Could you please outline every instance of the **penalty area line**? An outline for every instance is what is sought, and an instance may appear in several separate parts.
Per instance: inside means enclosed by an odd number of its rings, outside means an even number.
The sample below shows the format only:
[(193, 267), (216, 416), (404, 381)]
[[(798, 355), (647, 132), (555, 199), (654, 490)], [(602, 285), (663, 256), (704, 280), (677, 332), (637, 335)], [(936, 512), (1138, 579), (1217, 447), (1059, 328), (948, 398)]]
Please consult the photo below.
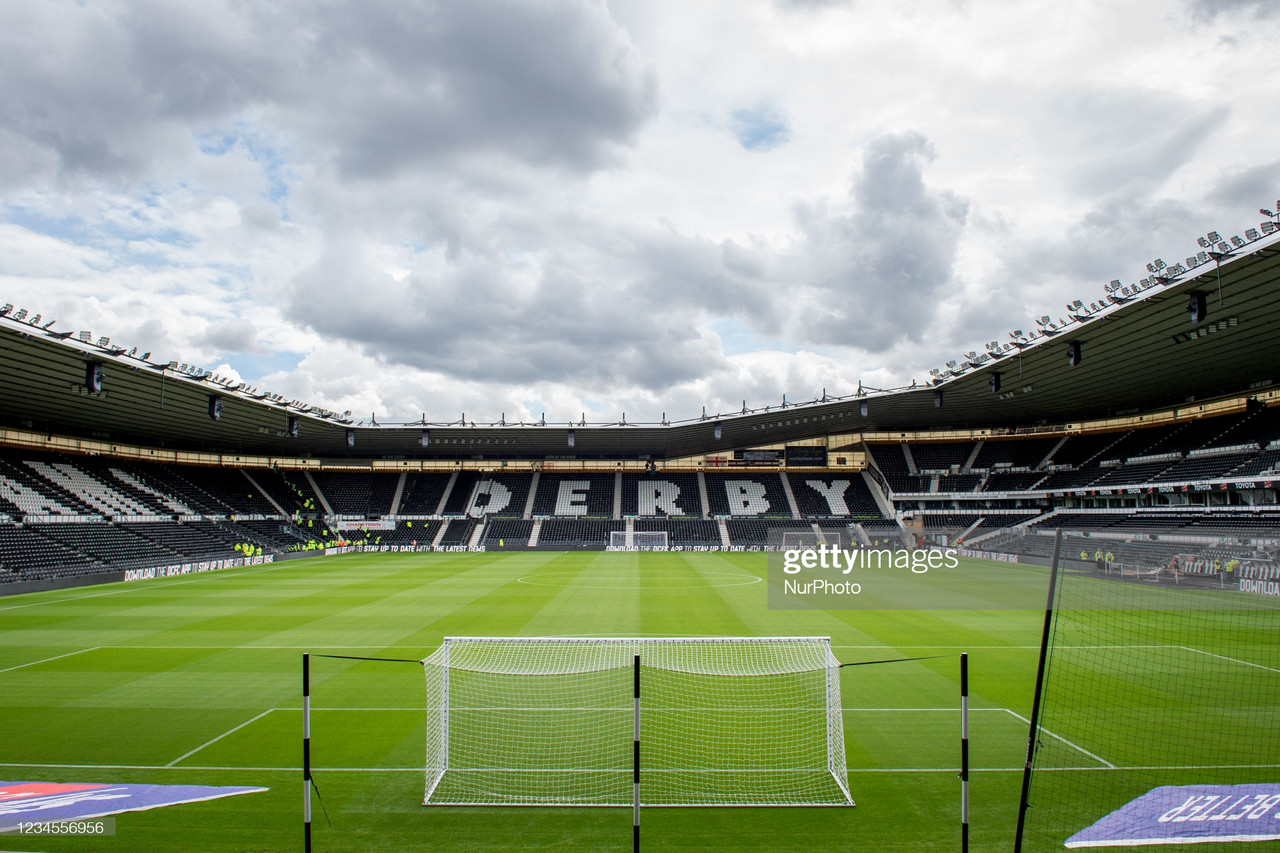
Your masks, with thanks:
[[(1040, 726), (1039, 731), (1062, 742), (1068, 746), (1093, 759), (1103, 764), (1106, 768), (1114, 770), (1119, 768), (1114, 764), (1087, 750), (1075, 743)], [(1008, 713), (1024, 723), (1030, 724), (1030, 720), (1027, 718), (1010, 709), (1004, 709)]]
[(270, 708), (263, 712), (225, 732), (213, 738), (169, 763), (165, 767), (171, 768), (178, 764), (187, 758), (255, 722), (276, 710), (275, 708)]
[(1191, 647), (1183, 646), (1177, 646), (1176, 648), (1199, 654), (1242, 665), (1256, 668), (1275, 673), (1280, 673), (1280, 669), (1275, 668), (1227, 656), (1222, 655)]

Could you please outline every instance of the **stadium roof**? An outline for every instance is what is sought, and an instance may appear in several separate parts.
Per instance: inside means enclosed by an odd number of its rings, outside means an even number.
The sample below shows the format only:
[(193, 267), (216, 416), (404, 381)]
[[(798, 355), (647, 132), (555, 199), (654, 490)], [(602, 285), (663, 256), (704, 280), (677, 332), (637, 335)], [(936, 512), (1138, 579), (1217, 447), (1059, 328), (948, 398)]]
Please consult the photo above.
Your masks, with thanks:
[[(1092, 313), (1001, 346), (999, 357), (979, 356), (945, 371), (931, 385), (732, 415), (720, 415), (666, 425), (476, 424), (354, 425), (346, 416), (260, 393), (175, 363), (157, 364), (99, 340), (54, 333), (10, 313), (0, 319), (0, 426), (52, 434), (180, 450), (237, 454), (337, 458), (551, 458), (666, 459), (840, 433), (962, 429), (1012, 429), (1061, 424), (1155, 411), (1222, 396), (1247, 394), (1270, 385), (1280, 373), (1280, 243), (1265, 238), (1188, 271), (1160, 270), (1143, 286), (1116, 292)], [(103, 390), (95, 395), (86, 384), (86, 364), (102, 363)], [(1206, 317), (1193, 324), (1188, 307), (1192, 293), (1204, 294)], [(1080, 364), (1068, 364), (1068, 343), (1079, 343)], [(220, 419), (210, 416), (210, 396), (221, 398)], [(288, 436), (289, 417), (297, 417), (299, 437)], [(992, 391), (991, 374), (1000, 374), (1000, 392)]]

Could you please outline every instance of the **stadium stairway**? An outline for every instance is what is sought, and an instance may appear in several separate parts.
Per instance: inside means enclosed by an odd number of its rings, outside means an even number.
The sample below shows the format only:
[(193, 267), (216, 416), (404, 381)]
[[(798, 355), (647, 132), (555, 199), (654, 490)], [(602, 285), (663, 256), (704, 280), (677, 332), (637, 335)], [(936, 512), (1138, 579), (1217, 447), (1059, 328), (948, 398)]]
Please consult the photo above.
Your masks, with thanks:
[(399, 475), (391, 503), (388, 515), (394, 519), (398, 514), (408, 474), (402, 471)]
[(789, 477), (784, 474), (780, 477), (791, 514), (791, 518), (796, 519), (800, 519), (803, 517), (801, 513), (794, 493), (789, 480)]
[(861, 474), (882, 515), (886, 518), (891, 519), (895, 517), (895, 510), (892, 504), (884, 494), (879, 485), (865, 469)]
[(332, 518), (335, 514), (326, 497), (310, 472), (304, 470), (302, 473), (316, 495), (323, 509), (326, 516)]
[(521, 517), (524, 520), (531, 520), (533, 515), (533, 509), (535, 502), (535, 498), (541, 477), (541, 471), (534, 471), (530, 483), (526, 500)]

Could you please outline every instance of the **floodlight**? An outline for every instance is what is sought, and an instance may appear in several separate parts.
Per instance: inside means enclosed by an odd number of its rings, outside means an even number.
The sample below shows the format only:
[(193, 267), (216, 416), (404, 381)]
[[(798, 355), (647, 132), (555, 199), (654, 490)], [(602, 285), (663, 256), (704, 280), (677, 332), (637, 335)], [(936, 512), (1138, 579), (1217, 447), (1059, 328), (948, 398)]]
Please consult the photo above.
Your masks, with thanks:
[(1020, 330), (1015, 330), (1010, 333), (1010, 337), (1016, 339), (1022, 337), (1024, 331)]
[(1273, 222), (1268, 221), (1261, 224), (1262, 235), (1269, 235), (1275, 232), (1280, 226)]
[(1047, 324), (1051, 321), (1051, 317), (1049, 315), (1045, 315), (1040, 317), (1037, 322), (1041, 325)]
[(1220, 242), (1222, 239), (1219, 233), (1215, 231), (1208, 232), (1207, 238), (1209, 242), (1214, 243)]
[(105, 336), (101, 336), (95, 345), (101, 348), (106, 348), (110, 342), (110, 338)]
[(21, 321), (26, 318), (27, 314), (28, 313), (26, 309), (20, 309), (13, 315), (13, 319)]
[(14, 307), (12, 303), (5, 303), (0, 309), (0, 316), (4, 316), (8, 314), (12, 311)]
[(42, 330), (47, 330), (56, 323), (56, 320), (50, 320), (42, 326)]
[(1204, 237), (1199, 237), (1197, 240), (1198, 245), (1203, 248), (1208, 248), (1211, 244), (1209, 240)]
[(1231, 243), (1237, 248), (1245, 246), (1245, 241), (1237, 235), (1233, 235), (1231, 238)]
[(81, 342), (87, 343), (91, 341), (92, 336), (90, 331), (83, 331), (83, 330), (78, 333), (78, 337)]
[(946, 366), (950, 369), (954, 369), (958, 363), (954, 360), (946, 361)]
[(1192, 256), (1188, 256), (1185, 260), (1186, 266), (1189, 268), (1193, 268), (1198, 265), (1199, 262), (1196, 257)]
[(1202, 251), (1197, 253), (1196, 258), (1199, 263), (1204, 263), (1208, 261), (1210, 256), (1205, 252)]
[(1079, 300), (1075, 300), (1072, 304), (1068, 306), (1069, 310), (1073, 308), (1078, 309), (1083, 307), (1083, 303)]
[(1255, 241), (1260, 239), (1260, 235), (1257, 229), (1253, 228), (1248, 228), (1245, 233), (1245, 237), (1250, 241)]
[(32, 325), (38, 325), (42, 318), (41, 314), (37, 313), (27, 321)]
[[(1270, 210), (1263, 208), (1258, 211), (1263, 215), (1269, 217), (1273, 217), (1277, 215)], [(1280, 207), (1280, 205), (1277, 206)]]
[(1231, 247), (1226, 241), (1221, 241), (1216, 244), (1216, 246), (1220, 253), (1227, 254), (1231, 252)]
[(1168, 268), (1170, 275), (1179, 276), (1188, 271), (1179, 263), (1175, 263), (1174, 265)]
[(1146, 266), (1147, 271), (1153, 273), (1156, 271), (1157, 267), (1153, 263), (1149, 262)]
[(1121, 286), (1121, 282), (1119, 279), (1115, 279), (1110, 282), (1109, 290), (1113, 291), (1118, 290)]

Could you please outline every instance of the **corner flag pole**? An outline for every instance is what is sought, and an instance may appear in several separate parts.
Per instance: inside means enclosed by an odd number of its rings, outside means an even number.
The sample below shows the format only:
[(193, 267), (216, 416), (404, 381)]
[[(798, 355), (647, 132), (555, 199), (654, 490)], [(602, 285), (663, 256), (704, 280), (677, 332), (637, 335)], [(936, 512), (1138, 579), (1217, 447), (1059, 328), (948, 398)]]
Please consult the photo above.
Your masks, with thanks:
[(961, 733), (961, 829), (962, 853), (968, 853), (969, 847), (969, 747), (968, 724), (968, 653), (960, 653), (960, 685)]
[(634, 659), (634, 688), (633, 692), (634, 710), (633, 733), (634, 746), (633, 753), (633, 849), (634, 853), (639, 853), (640, 847), (640, 654), (635, 654)]
[(1029, 733), (1016, 828), (1014, 853), (1021, 853), (1026, 812), (1029, 807), (1029, 793), (1040, 711), (1041, 699), (1048, 653), (1048, 647), (1053, 621), (1053, 616), (1062, 532), (1060, 527), (1055, 533), (1050, 570), (1049, 584), (1029, 726)]
[(303, 695), (302, 701), (303, 717), (303, 770), (304, 792), (304, 853), (311, 853), (312, 847), (311, 820), (311, 778), (310, 755), (310, 700), (309, 677), (309, 654), (304, 652), (302, 657)]

